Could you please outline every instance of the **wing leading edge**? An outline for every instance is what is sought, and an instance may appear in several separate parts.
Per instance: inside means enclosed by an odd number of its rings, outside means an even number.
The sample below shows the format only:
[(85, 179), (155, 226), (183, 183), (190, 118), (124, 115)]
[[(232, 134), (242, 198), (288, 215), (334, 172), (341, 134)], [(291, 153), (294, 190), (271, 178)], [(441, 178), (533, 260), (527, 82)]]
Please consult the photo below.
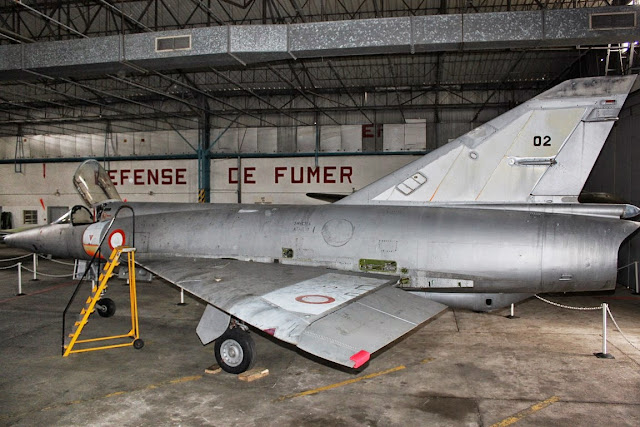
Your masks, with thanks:
[(397, 339), (447, 308), (445, 305), (414, 296), (391, 286), (397, 279), (384, 276), (330, 271), (324, 268), (250, 262), (234, 260), (193, 258), (158, 255), (139, 255), (136, 261), (144, 268), (184, 289), (224, 312), (318, 357), (355, 369), (367, 362), (371, 354)]

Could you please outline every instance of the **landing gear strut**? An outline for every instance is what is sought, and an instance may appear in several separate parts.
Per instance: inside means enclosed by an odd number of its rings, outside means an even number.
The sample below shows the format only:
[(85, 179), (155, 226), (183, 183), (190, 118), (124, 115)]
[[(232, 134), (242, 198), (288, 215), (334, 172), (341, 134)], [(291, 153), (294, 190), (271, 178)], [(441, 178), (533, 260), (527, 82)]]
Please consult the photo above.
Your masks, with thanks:
[(224, 334), (215, 340), (214, 352), (217, 363), (224, 371), (234, 374), (239, 374), (246, 371), (252, 367), (255, 359), (255, 344), (248, 331), (244, 331), (239, 327), (235, 327), (227, 330)]

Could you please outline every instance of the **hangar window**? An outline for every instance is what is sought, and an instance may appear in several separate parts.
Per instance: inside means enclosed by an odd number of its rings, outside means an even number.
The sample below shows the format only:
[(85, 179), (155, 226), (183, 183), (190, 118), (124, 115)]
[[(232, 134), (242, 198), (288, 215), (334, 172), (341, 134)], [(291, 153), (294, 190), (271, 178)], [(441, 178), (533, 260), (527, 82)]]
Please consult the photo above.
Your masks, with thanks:
[(191, 50), (191, 35), (186, 35), (184, 36), (160, 37), (156, 38), (156, 51), (160, 52), (162, 51)]
[(23, 210), (23, 223), (26, 225), (38, 224), (38, 221), (37, 210)]

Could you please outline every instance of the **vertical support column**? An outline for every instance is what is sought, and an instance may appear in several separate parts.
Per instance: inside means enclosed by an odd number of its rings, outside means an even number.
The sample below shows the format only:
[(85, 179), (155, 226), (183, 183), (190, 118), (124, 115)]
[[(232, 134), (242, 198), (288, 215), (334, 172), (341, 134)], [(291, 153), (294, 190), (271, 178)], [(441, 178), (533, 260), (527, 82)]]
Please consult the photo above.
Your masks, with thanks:
[(199, 137), (197, 155), (198, 153), (198, 203), (210, 203), (210, 155), (209, 151), (210, 147), (210, 115), (207, 111), (199, 118)]
[[(435, 144), (430, 148), (433, 149), (440, 147), (448, 142), (442, 137), (441, 132), (440, 100), (440, 96), (439, 94), (441, 89), (439, 85), (442, 78), (442, 61), (443, 53), (436, 53), (436, 86), (435, 91), (434, 114), (434, 122)], [(444, 2), (446, 9), (446, 3)], [(427, 143), (428, 146), (428, 140)]]
[(16, 139), (15, 154), (15, 158), (14, 173), (23, 173), (23, 163), (19, 160), (24, 159), (23, 131), (21, 125), (18, 125), (18, 129)]
[[(111, 149), (114, 149), (113, 144), (113, 137), (111, 125), (111, 121), (107, 121), (105, 131), (104, 151), (103, 166), (106, 171), (110, 171), (110, 162), (109, 160), (111, 156)], [(113, 153), (116, 154), (118, 153)]]
[(320, 126), (318, 122), (318, 112), (316, 112), (314, 117), (315, 135), (315, 153), (314, 166), (317, 167), (319, 166), (319, 158), (318, 160), (320, 148), (321, 134)]

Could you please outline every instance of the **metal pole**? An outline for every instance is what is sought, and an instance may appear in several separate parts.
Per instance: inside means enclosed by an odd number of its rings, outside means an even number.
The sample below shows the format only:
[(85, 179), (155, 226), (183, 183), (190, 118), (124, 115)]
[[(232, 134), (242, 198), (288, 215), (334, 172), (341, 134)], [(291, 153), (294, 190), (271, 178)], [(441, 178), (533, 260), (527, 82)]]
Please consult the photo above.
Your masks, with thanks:
[(21, 276), (22, 263), (20, 262), (16, 265), (18, 265), (18, 294), (16, 295), (20, 296), (25, 295), (22, 291), (22, 274)]
[(34, 281), (38, 280), (37, 277), (37, 263), (38, 265), (37, 254), (35, 253), (33, 253), (33, 277), (32, 281)]
[(638, 274), (638, 261), (634, 261), (635, 275), (635, 281), (636, 287), (635, 292), (636, 294), (640, 294), (640, 290)]
[(511, 319), (516, 319), (519, 317), (515, 316), (515, 305), (513, 302), (510, 306), (510, 315), (505, 316), (506, 318)]
[(181, 288), (180, 299), (180, 303), (176, 304), (179, 305), (186, 305), (184, 301), (184, 290), (185, 289)]
[(599, 358), (610, 359), (614, 359), (614, 356), (608, 353), (607, 352), (607, 325), (608, 303), (602, 303), (602, 344), (602, 353), (595, 353), (594, 355)]
[(602, 320), (603, 324), (602, 337), (602, 353), (606, 355), (607, 353), (607, 310), (606, 312), (607, 307), (607, 303), (602, 303)]

